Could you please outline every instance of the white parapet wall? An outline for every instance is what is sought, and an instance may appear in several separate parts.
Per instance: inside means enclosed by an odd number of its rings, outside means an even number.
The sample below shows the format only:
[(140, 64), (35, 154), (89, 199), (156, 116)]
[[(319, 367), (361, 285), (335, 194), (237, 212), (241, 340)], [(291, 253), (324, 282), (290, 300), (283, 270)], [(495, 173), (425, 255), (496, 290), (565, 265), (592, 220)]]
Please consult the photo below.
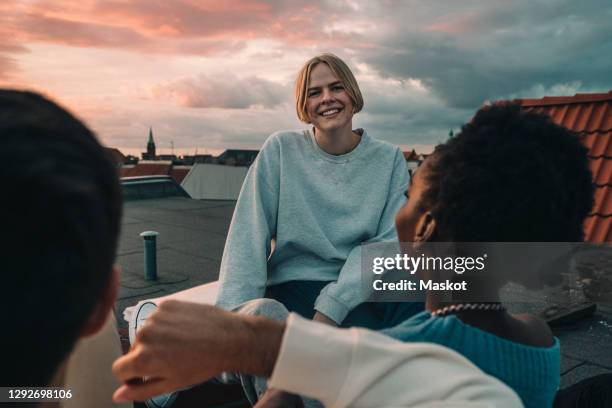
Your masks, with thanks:
[(248, 167), (240, 167), (212, 164), (195, 164), (182, 182), (181, 185), (193, 199), (237, 200), (244, 180), (248, 171)]

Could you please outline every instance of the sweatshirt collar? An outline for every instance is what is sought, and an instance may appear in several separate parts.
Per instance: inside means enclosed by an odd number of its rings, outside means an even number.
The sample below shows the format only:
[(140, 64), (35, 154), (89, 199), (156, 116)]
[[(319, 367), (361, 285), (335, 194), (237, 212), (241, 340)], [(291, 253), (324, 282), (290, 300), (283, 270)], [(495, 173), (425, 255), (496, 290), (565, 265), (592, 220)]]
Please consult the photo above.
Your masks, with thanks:
[(332, 155), (322, 149), (317, 143), (314, 134), (313, 129), (311, 128), (305, 130), (305, 134), (308, 139), (313, 150), (316, 155), (328, 161), (341, 164), (342, 163), (346, 163), (354, 159), (360, 155), (369, 141), (369, 137), (364, 129), (360, 128), (352, 130), (362, 137), (356, 147), (349, 152), (341, 155)]

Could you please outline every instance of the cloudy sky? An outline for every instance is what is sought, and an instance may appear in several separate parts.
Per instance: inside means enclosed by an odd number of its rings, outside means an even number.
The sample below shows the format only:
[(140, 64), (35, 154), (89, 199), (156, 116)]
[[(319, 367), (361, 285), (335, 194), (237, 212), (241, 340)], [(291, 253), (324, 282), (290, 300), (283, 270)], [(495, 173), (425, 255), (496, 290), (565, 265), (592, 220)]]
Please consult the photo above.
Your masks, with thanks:
[(226, 147), (258, 149), (269, 134), (275, 130), (305, 127), (296, 118), (293, 102), (293, 84), (296, 73), (308, 58), (322, 52), (333, 52), (345, 59), (354, 71), (362, 89), (366, 105), (364, 111), (355, 117), (355, 127), (365, 127), (372, 136), (398, 144), (426, 148), (446, 138), (450, 128), (457, 130), (483, 102), (501, 99), (611, 91), (612, 87), (612, 3), (608, 0), (552, 0), (324, 1), (236, 0), (1, 0), (0, 5), (0, 85), (39, 90), (73, 110), (96, 131), (104, 143), (134, 154), (144, 148), (149, 127), (153, 127), (159, 152), (168, 153), (173, 143), (176, 153), (215, 152)]

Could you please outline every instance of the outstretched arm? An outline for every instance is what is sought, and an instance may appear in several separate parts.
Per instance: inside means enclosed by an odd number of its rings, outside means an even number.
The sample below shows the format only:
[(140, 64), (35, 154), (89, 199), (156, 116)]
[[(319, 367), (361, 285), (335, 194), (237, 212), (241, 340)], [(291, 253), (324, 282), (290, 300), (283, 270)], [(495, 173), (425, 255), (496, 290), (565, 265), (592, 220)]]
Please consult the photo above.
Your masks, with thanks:
[[(116, 401), (142, 400), (204, 381), (224, 371), (238, 371), (271, 378), (268, 386), (318, 399), (326, 406), (342, 407), (353, 406), (435, 406), (522, 407), (520, 401), (514, 392), (497, 380), (483, 373), (466, 359), (455, 352), (440, 346), (422, 343), (404, 344), (378, 333), (363, 329), (338, 329), (306, 320), (292, 313), (286, 324), (259, 317), (229, 313), (210, 306), (169, 300), (163, 303), (138, 333), (135, 345), (128, 354), (117, 360), (113, 366), (113, 372), (124, 384), (113, 394)], [(146, 382), (136, 383), (131, 380), (147, 378)]]

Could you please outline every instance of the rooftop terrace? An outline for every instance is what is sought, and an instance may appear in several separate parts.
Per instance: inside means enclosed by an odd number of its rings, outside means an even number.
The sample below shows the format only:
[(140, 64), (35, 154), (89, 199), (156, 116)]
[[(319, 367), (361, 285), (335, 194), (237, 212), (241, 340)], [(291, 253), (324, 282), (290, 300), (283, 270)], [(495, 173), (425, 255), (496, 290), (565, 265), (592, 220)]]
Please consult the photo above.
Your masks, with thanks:
[[(135, 305), (140, 300), (159, 297), (216, 280), (221, 260), (224, 244), (234, 207), (235, 201), (194, 200), (178, 197), (172, 197), (126, 202), (124, 208), (123, 226), (120, 243), (118, 260), (121, 270), (121, 286), (116, 309), (117, 320), (123, 329), (127, 326), (122, 317), (122, 312), (126, 307)], [(554, 329), (555, 335), (561, 340), (562, 360), (561, 371), (563, 388), (587, 377), (612, 371), (612, 304), (599, 301), (597, 312), (593, 316)], [(158, 282), (144, 281), (144, 266), (143, 243), (139, 233), (148, 230), (159, 231), (157, 254)], [(550, 306), (555, 298), (548, 292), (525, 292), (523, 297), (528, 300), (526, 309), (536, 312)], [(521, 292), (520, 287), (509, 287), (508, 291)]]

